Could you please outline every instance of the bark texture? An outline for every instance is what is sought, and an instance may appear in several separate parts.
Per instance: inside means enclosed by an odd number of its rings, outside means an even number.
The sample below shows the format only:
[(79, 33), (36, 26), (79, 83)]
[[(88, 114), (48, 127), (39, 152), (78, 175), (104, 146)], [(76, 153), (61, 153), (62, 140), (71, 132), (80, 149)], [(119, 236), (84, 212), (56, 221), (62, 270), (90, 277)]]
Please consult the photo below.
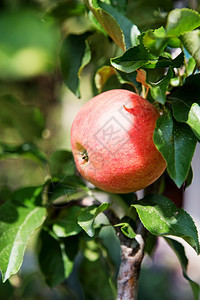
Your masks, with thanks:
[[(117, 235), (119, 239), (121, 247), (121, 263), (117, 281), (117, 300), (136, 300), (138, 292), (138, 282), (140, 271), (141, 264), (143, 259), (145, 242), (147, 237), (147, 231), (144, 227), (139, 218), (137, 222), (136, 236), (134, 239), (130, 239), (124, 235), (119, 227), (115, 227)], [(120, 221), (114, 214), (111, 210), (106, 210), (104, 212), (113, 226), (120, 223)]]
[(141, 264), (144, 254), (145, 239), (146, 235), (146, 231), (141, 223), (138, 226), (137, 234), (134, 240), (124, 239), (121, 242), (121, 264), (118, 276), (118, 282), (117, 280), (118, 289), (117, 300), (136, 300), (138, 292), (138, 282)]

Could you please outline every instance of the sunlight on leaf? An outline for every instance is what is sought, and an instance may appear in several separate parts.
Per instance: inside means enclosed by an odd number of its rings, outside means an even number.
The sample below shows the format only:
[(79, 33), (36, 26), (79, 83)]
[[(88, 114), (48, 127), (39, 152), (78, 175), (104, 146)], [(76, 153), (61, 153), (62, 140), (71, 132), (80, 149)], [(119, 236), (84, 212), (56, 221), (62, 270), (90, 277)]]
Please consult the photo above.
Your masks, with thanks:
[(2, 272), (3, 280), (4, 282), (13, 274), (17, 273), (23, 261), (24, 252), (28, 241), (33, 232), (40, 226), (41, 226), (45, 219), (46, 209), (42, 207), (27, 207), (15, 202), (8, 201), (0, 207), (0, 268)]
[(185, 33), (184, 33), (181, 38), (182, 41), (184, 46), (186, 49), (191, 55), (195, 60), (197, 64), (197, 66), (200, 66), (200, 29)]
[(103, 203), (99, 206), (95, 205), (89, 206), (91, 207), (82, 208), (78, 216), (78, 223), (87, 234), (91, 237), (93, 237), (95, 233), (95, 230), (94, 225), (95, 219), (98, 215), (109, 207), (110, 207), (111, 204), (109, 203)]
[(133, 205), (136, 209), (143, 224), (151, 233), (157, 236), (163, 236), (170, 235), (179, 237), (183, 238), (199, 255), (200, 248), (197, 229), (195, 224), (193, 220), (189, 214), (181, 208), (176, 207), (174, 203), (169, 199), (161, 195), (152, 194), (147, 196)]
[(190, 9), (185, 8), (181, 9), (176, 9), (172, 11), (169, 13), (166, 27), (166, 31), (168, 35), (172, 35), (179, 36), (184, 33), (190, 31), (191, 31), (199, 27), (200, 25), (200, 16), (197, 11), (192, 10)]
[(193, 133), (187, 124), (183, 124), (175, 121), (171, 115), (170, 111), (166, 111), (157, 121), (156, 126), (154, 133), (154, 141), (157, 148), (162, 154), (165, 159), (167, 163), (167, 169), (170, 176), (174, 181), (179, 189), (186, 179), (189, 171), (191, 162), (196, 146), (197, 140)]

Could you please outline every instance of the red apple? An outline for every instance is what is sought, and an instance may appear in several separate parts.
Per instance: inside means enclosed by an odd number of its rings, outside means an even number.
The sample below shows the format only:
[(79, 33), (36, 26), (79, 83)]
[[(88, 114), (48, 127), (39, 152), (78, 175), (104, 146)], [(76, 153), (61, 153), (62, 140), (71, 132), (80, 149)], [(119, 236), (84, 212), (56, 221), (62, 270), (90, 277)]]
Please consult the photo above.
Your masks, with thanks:
[(78, 113), (72, 125), (71, 132), (71, 142), (72, 150), (76, 165), (81, 175), (92, 184), (102, 190), (112, 193), (127, 193), (143, 189), (155, 181), (164, 171), (166, 167), (166, 163), (159, 151), (156, 148), (153, 141), (153, 134), (156, 121), (159, 116), (159, 113), (152, 104), (145, 99), (130, 91), (121, 89), (115, 89), (103, 93), (93, 98), (84, 105)]

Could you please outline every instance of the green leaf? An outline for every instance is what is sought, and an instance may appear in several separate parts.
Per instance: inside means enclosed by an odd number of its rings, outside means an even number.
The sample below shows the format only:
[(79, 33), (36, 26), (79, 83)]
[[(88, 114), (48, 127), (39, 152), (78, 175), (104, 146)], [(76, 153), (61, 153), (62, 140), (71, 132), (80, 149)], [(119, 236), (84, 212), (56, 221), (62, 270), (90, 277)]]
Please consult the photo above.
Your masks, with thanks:
[(99, 93), (103, 92), (102, 91), (104, 86), (108, 80), (111, 76), (116, 75), (116, 70), (110, 66), (104, 66), (99, 69), (98, 70), (95, 75), (95, 84), (97, 88)]
[(100, 33), (106, 37), (107, 37), (107, 34), (103, 27), (101, 25), (98, 21), (97, 19), (91, 10), (88, 13), (87, 17), (88, 16), (89, 23), (90, 22), (95, 30)]
[(6, 185), (2, 185), (0, 189), (0, 205), (1, 205), (7, 201), (8, 198), (9, 200), (11, 193), (12, 195), (11, 187), (9, 187)]
[(13, 274), (17, 273), (22, 263), (25, 250), (28, 241), (33, 232), (40, 226), (41, 226), (45, 219), (46, 209), (42, 207), (38, 207), (26, 206), (22, 203), (14, 201), (8, 201), (0, 207), (0, 267), (2, 274), (3, 280), (4, 282)]
[(21, 203), (21, 205), (25, 205), (25, 206), (30, 208), (34, 208), (37, 206), (42, 206), (43, 198), (43, 186), (32, 186), (30, 187), (26, 187), (20, 188), (14, 191), (11, 195), (11, 199), (12, 201), (16, 201), (17, 203)]
[(195, 150), (196, 144), (196, 138), (192, 132), (187, 124), (178, 123), (178, 122), (174, 120), (170, 112), (168, 110), (156, 121), (156, 127), (154, 133), (154, 141), (157, 148), (162, 154), (165, 159), (167, 163), (167, 169), (170, 176), (174, 181), (179, 188), (186, 179), (189, 171), (192, 158)]
[(73, 157), (72, 152), (64, 150), (58, 150), (54, 152), (50, 155), (49, 162), (50, 170), (52, 175), (59, 174), (63, 174), (68, 176), (73, 175), (74, 175), (75, 171), (75, 165)]
[[(123, 71), (121, 72), (131, 73), (137, 70), (137, 69), (144, 68), (152, 69), (157, 68), (165, 68), (170, 66), (175, 67), (180, 67), (183, 61), (183, 54), (182, 54), (173, 60), (170, 56), (166, 53), (159, 57), (154, 55), (148, 51), (142, 43), (140, 43), (140, 44), (127, 50), (124, 54), (118, 57), (111, 59), (111, 63), (113, 67), (114, 67), (118, 70)], [(143, 35), (140, 38), (141, 41)]]
[(84, 67), (90, 62), (91, 58), (91, 54), (89, 46), (87, 39), (90, 34), (91, 33), (87, 32), (79, 35), (69, 35), (63, 42), (60, 55), (61, 67), (62, 72), (65, 83), (70, 90), (78, 97), (80, 97), (80, 79), (81, 73)]
[(171, 78), (175, 75), (174, 74), (171, 68), (169, 68), (168, 73), (159, 80), (158, 82), (154, 83), (150, 83), (151, 87), (150, 89), (151, 95), (156, 101), (162, 104), (165, 104), (166, 98), (166, 94), (168, 87), (170, 83)]
[(33, 140), (37, 138), (41, 138), (44, 127), (44, 120), (43, 116), (38, 108), (21, 104), (16, 98), (10, 95), (0, 97), (0, 124), (1, 128), (8, 127), (17, 129), (26, 142), (33, 142)]
[(125, 49), (127, 49), (133, 46), (139, 45), (138, 44), (139, 42), (137, 38), (140, 34), (140, 32), (137, 26), (134, 24), (126, 17), (120, 12), (118, 10), (116, 6), (116, 8), (112, 6), (105, 3), (106, 2), (100, 2), (99, 0), (100, 7), (112, 16), (112, 18), (116, 20), (117, 24), (119, 25), (121, 30), (123, 34), (123, 38), (125, 45)]
[(183, 245), (177, 241), (169, 238), (165, 238), (165, 239), (169, 245), (176, 254), (179, 260), (182, 267), (183, 275), (186, 280), (188, 280), (189, 283), (193, 292), (194, 298), (194, 300), (199, 300), (200, 290), (200, 288), (198, 284), (192, 280), (191, 280), (187, 274), (188, 259), (187, 259)]
[(133, 72), (142, 67), (147, 67), (147, 65), (152, 63), (157, 62), (157, 58), (146, 50), (144, 46), (141, 44), (129, 49), (121, 56), (111, 59), (111, 62), (112, 66), (119, 70), (123, 72), (129, 73)]
[(188, 175), (186, 179), (184, 188), (186, 188), (191, 185), (193, 178), (193, 171), (191, 165), (190, 168)]
[(89, 63), (91, 59), (91, 52), (90, 48), (89, 43), (86, 39), (85, 41), (85, 45), (86, 45), (84, 54), (82, 58), (81, 65), (78, 71), (78, 76), (80, 80), (81, 76), (83, 70), (88, 63), (89, 65)]
[(34, 144), (29, 143), (25, 143), (17, 146), (15, 145), (10, 145), (3, 143), (0, 142), (0, 159), (7, 158), (17, 158), (22, 156), (23, 157), (35, 160), (36, 161), (43, 164), (47, 163), (47, 160), (45, 154), (38, 149)]
[(165, 29), (162, 27), (159, 28), (155, 30), (149, 30), (145, 33), (143, 38), (143, 42), (147, 49), (153, 54), (159, 56), (163, 51), (167, 45), (169, 40), (169, 39), (166, 35)]
[(98, 235), (98, 238), (103, 246), (107, 251), (108, 255), (116, 267), (116, 276), (117, 276), (120, 266), (121, 256), (121, 252), (120, 243), (118, 238), (116, 234), (116, 231), (113, 226), (102, 226)]
[(98, 2), (98, 6), (95, 1), (89, 0), (85, 0), (85, 2), (88, 7), (92, 12), (96, 18), (110, 37), (111, 37), (116, 44), (124, 50), (128, 49), (130, 47), (138, 44), (138, 42), (137, 37), (140, 33), (136, 25), (135, 25), (127, 18), (113, 6), (103, 2), (99, 1)]
[(48, 204), (59, 205), (67, 204), (70, 201), (80, 199), (88, 195), (89, 190), (84, 184), (78, 176), (66, 176), (61, 174), (61, 176), (57, 176), (52, 178), (45, 183), (45, 188), (44, 192), (45, 192), (47, 198), (46, 201)]
[(115, 228), (116, 226), (120, 226), (121, 228), (122, 233), (126, 236), (131, 239), (135, 238), (136, 234), (133, 229), (130, 225), (129, 223), (120, 223), (116, 225), (115, 224)]
[(170, 66), (172, 66), (174, 68), (180, 68), (184, 63), (184, 54), (182, 51), (178, 56), (173, 59)]
[(191, 128), (194, 133), (199, 140), (200, 140), (200, 107), (199, 103), (195, 103), (191, 104), (188, 100), (188, 102), (186, 102), (183, 100), (176, 98), (174, 98), (173, 101), (173, 113), (175, 117), (179, 122), (183, 122), (188, 124)]
[[(82, 262), (80, 266), (79, 274), (79, 278), (82, 285), (82, 287), (84, 291), (85, 299), (96, 299), (115, 300), (117, 295), (116, 288), (115, 283), (114, 285), (115, 280), (112, 275), (111, 272), (108, 267), (107, 262), (104, 257), (102, 252), (101, 257), (93, 261), (89, 261), (91, 260), (85, 258)], [(77, 299), (81, 299), (80, 297), (78, 298), (77, 296)]]
[(188, 77), (185, 81), (184, 85), (178, 88), (173, 92), (169, 95), (169, 100), (173, 101), (172, 102), (173, 114), (175, 118), (178, 122), (183, 122), (188, 124), (191, 128), (199, 140), (200, 138), (200, 119), (199, 112), (200, 100), (199, 96), (200, 92), (200, 74), (195, 74), (197, 75), (192, 75)]
[(165, 29), (162, 27), (159, 28), (155, 30), (149, 30), (145, 33), (143, 38), (143, 42), (146, 48), (153, 54), (158, 56), (162, 54), (164, 50), (167, 46), (174, 48), (178, 48), (181, 46), (181, 42), (179, 38), (175, 37), (176, 36), (167, 35)]
[(73, 265), (73, 261), (70, 260), (65, 251), (65, 247), (64, 243), (60, 242), (55, 237), (44, 230), (42, 230), (39, 237), (40, 245), (38, 256), (40, 268), (45, 278), (46, 283), (51, 287), (54, 287), (62, 283), (65, 279), (69, 277), (69, 276), (72, 271)]
[(157, 236), (163, 236), (170, 235), (179, 237), (183, 238), (186, 242), (196, 250), (197, 254), (199, 254), (200, 248), (198, 237), (198, 233), (194, 222), (190, 215), (185, 211), (181, 208), (177, 208), (173, 202), (169, 199), (161, 195), (152, 194), (147, 196), (133, 205), (136, 209), (143, 224), (146, 228), (151, 233)]
[(73, 206), (69, 208), (65, 214), (60, 217), (58, 221), (56, 221), (53, 225), (53, 230), (58, 237), (66, 237), (74, 235), (76, 235), (83, 229), (78, 225), (77, 221), (78, 215), (80, 211), (81, 208), (78, 206)]
[(198, 29), (190, 32), (187, 32), (182, 35), (181, 39), (185, 48), (191, 55), (195, 60), (198, 67), (200, 66), (200, 30)]
[(110, 207), (111, 204), (109, 203), (103, 203), (99, 206), (95, 205), (89, 206), (91, 207), (82, 208), (78, 216), (78, 223), (85, 232), (91, 237), (93, 237), (95, 233), (94, 222), (95, 224), (95, 219), (97, 216), (99, 214)]
[(63, 22), (68, 18), (73, 17), (77, 17), (83, 15), (85, 11), (85, 5), (76, 1), (77, 0), (69, 0), (66, 2), (61, 2), (53, 4), (53, 6), (48, 10), (47, 15), (48, 16), (50, 16), (57, 20), (57, 21), (62, 23)]
[(19, 80), (29, 78), (43, 74), (53, 70), (56, 66), (57, 48), (60, 37), (59, 30), (53, 24), (52, 20), (42, 20), (40, 14), (36, 11), (21, 7), (20, 9), (10, 10), (1, 10), (0, 21), (0, 78), (3, 79)]
[(95, 218), (101, 213), (106, 210), (111, 206), (111, 203), (105, 203), (107, 202), (103, 203), (97, 207), (95, 214)]
[(179, 38), (175, 36), (168, 36), (170, 37), (166, 36), (169, 38), (168, 45), (169, 47), (174, 48), (180, 48), (181, 46), (181, 42), (180, 38)]
[(199, 140), (200, 140), (200, 107), (197, 103), (193, 103), (190, 109), (188, 116), (187, 124), (191, 127), (193, 131)]
[(157, 240), (158, 240), (157, 236), (154, 235), (149, 232), (146, 240), (145, 245), (144, 252), (146, 253), (151, 257), (153, 255), (154, 251), (156, 248), (157, 244)]
[(78, 223), (85, 232), (91, 237), (93, 237), (95, 233), (94, 224), (95, 215), (97, 208), (97, 206), (95, 205), (85, 208), (82, 208), (79, 214), (78, 219)]
[(194, 72), (196, 65), (196, 63), (193, 57), (189, 57), (187, 65), (187, 71), (188, 75), (190, 75)]
[(200, 16), (197, 11), (192, 10), (190, 9), (185, 8), (181, 9), (176, 9), (172, 11), (169, 13), (166, 27), (166, 31), (168, 35), (173, 35), (177, 36), (177, 37), (186, 32), (191, 31), (199, 27), (200, 25)]

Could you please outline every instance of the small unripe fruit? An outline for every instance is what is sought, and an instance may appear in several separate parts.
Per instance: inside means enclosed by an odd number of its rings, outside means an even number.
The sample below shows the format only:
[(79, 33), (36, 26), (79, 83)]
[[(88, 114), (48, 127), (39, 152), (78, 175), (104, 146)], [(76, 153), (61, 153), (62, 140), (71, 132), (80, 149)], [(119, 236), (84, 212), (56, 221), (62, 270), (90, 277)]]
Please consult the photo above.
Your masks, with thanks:
[(130, 91), (121, 89), (115, 89), (103, 93), (93, 98), (84, 105), (78, 113), (72, 125), (71, 132), (71, 144), (73, 154), (77, 168), (81, 175), (87, 180), (100, 189), (112, 193), (127, 193), (143, 189), (155, 181), (164, 171), (166, 167), (166, 163), (162, 156), (155, 146), (153, 140), (153, 134), (156, 122), (159, 116), (158, 112), (152, 104), (145, 99)]

